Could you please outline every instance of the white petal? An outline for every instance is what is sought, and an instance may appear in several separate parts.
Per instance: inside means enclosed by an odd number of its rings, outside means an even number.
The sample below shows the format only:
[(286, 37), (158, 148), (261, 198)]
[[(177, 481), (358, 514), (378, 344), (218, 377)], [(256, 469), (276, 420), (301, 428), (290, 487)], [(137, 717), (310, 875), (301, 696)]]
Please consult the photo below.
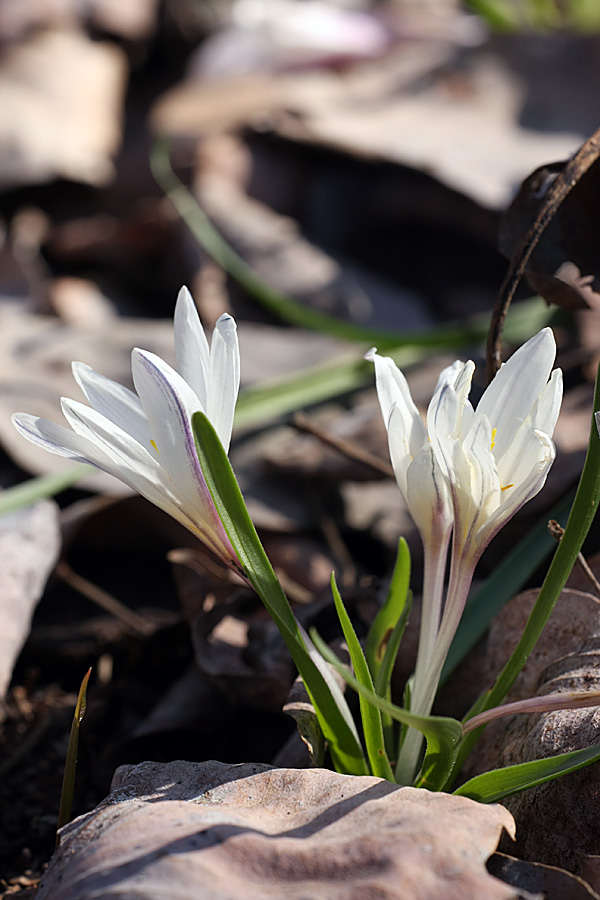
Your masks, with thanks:
[(552, 436), (560, 411), (563, 392), (563, 384), (562, 373), (561, 369), (555, 369), (552, 373), (550, 380), (540, 395), (531, 411), (530, 417), (533, 428)]
[(470, 512), (469, 516), (471, 520), (464, 523), (468, 530), (470, 539), (481, 523), (487, 520), (491, 513), (497, 508), (500, 501), (500, 486), (495, 459), (491, 450), (492, 436), (492, 430), (488, 418), (477, 413), (475, 417), (473, 424), (463, 444), (463, 450), (469, 462), (470, 472), (469, 498)]
[(93, 370), (90, 366), (79, 362), (72, 362), (72, 370), (75, 378), (91, 406), (108, 419), (113, 422), (144, 446), (149, 446), (151, 434), (140, 400), (132, 391)]
[(230, 315), (224, 313), (217, 322), (212, 337), (210, 356), (210, 370), (206, 414), (216, 431), (226, 451), (228, 451), (232, 433), (234, 414), (240, 383), (240, 357), (236, 323)]
[(179, 374), (158, 357), (148, 352), (136, 350), (133, 355), (133, 373), (134, 383), (143, 405), (158, 453), (158, 458), (163, 469), (168, 475), (174, 492), (184, 498), (188, 506), (197, 511), (197, 516), (212, 524), (219, 532), (223, 531), (199, 464), (191, 423), (192, 414), (199, 410), (199, 402), (195, 394)]
[(409, 465), (406, 477), (407, 488), (405, 494), (405, 502), (425, 542), (436, 535), (439, 540), (440, 535), (449, 532), (453, 522), (452, 506), (447, 485), (436, 459), (431, 444), (427, 441)]
[(158, 472), (160, 465), (155, 455), (150, 455), (151, 445), (147, 449), (128, 433), (97, 411), (79, 402), (62, 398), (61, 403), (62, 411), (74, 432), (94, 444), (107, 460), (111, 460), (117, 465), (132, 469), (133, 473), (139, 472), (154, 479), (157, 483), (160, 479)]
[[(521, 442), (521, 449), (526, 455), (528, 462), (524, 476), (521, 481), (515, 481), (514, 486), (506, 488), (502, 495), (502, 502), (496, 511), (480, 529), (480, 539), (483, 550), (492, 538), (524, 504), (537, 495), (544, 485), (550, 468), (555, 458), (555, 449), (554, 445), (548, 436), (541, 432), (529, 432), (528, 446)], [(515, 477), (519, 474), (515, 469)]]
[(501, 457), (512, 440), (516, 431), (527, 417), (548, 381), (556, 354), (556, 347), (551, 328), (545, 328), (518, 349), (502, 367), (484, 393), (476, 410), (487, 416), (496, 432), (496, 456)]
[(174, 314), (174, 324), (176, 369), (197, 395), (202, 411), (207, 412), (207, 401), (210, 366), (209, 357), (209, 346), (193, 300), (189, 291), (186, 287), (182, 287), (179, 293)]
[(377, 393), (384, 422), (389, 431), (392, 408), (396, 407), (398, 412), (394, 414), (396, 419), (395, 424), (396, 434), (402, 433), (402, 439), (413, 455), (418, 452), (427, 436), (426, 429), (418, 409), (413, 401), (407, 381), (392, 359), (388, 357), (381, 357), (373, 349), (364, 357), (375, 364), (376, 382)]
[(15, 414), (13, 421), (20, 433), (33, 443), (49, 451), (76, 461), (90, 464), (114, 477), (154, 503), (172, 514), (175, 507), (173, 498), (169, 491), (165, 489), (151, 473), (136, 472), (113, 451), (107, 452), (92, 432), (88, 432), (91, 436), (87, 437), (48, 420), (23, 414)]
[(90, 455), (93, 451), (93, 443), (68, 429), (51, 421), (25, 413), (14, 413), (11, 418), (14, 425), (23, 437), (47, 451), (83, 463), (91, 463)]
[(470, 423), (472, 416), (472, 409), (467, 397), (474, 369), (474, 363), (469, 361), (459, 368), (451, 367), (443, 371), (449, 373), (454, 370), (456, 375), (453, 383), (440, 377), (439, 383), (427, 411), (428, 432), (438, 461), (449, 482), (453, 481), (452, 458), (455, 452), (454, 443), (462, 438), (463, 430), (463, 418)]

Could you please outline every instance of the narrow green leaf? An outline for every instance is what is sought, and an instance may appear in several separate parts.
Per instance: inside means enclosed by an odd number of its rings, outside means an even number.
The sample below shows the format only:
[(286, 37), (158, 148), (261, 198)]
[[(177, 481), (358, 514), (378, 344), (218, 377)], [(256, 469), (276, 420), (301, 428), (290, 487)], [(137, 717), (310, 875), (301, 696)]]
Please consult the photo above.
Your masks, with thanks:
[(23, 507), (29, 506), (41, 499), (53, 496), (75, 484), (88, 474), (94, 471), (93, 467), (82, 464), (76, 464), (61, 472), (54, 474), (36, 477), (20, 484), (0, 491), (0, 515), (7, 514)]
[(459, 346), (484, 339), (488, 329), (488, 315), (470, 321), (444, 325), (443, 329), (425, 331), (418, 334), (375, 329), (336, 319), (296, 301), (266, 284), (257, 273), (227, 242), (212, 223), (195, 198), (174, 172), (170, 162), (168, 141), (159, 138), (151, 149), (150, 162), (153, 175), (201, 247), (258, 302), (285, 321), (304, 328), (367, 344), (376, 344), (380, 349), (410, 345), (429, 346)]
[(366, 774), (368, 770), (352, 718), (342, 695), (343, 707), (337, 702), (324, 673), (310, 655), (293, 612), (261, 544), (246, 507), (228, 458), (212, 425), (203, 413), (197, 412), (191, 418), (199, 462), (216, 509), (245, 574), (277, 625), (306, 686), (336, 765), (349, 774)]
[(575, 771), (599, 760), (600, 760), (600, 743), (586, 748), (487, 772), (471, 779), (452, 793), (456, 795), (465, 796), (480, 802), (488, 803), (497, 802), (511, 795)]
[(423, 767), (416, 786), (438, 791), (445, 782), (452, 767), (456, 752), (462, 733), (462, 726), (458, 721), (447, 717), (429, 716), (420, 716), (398, 707), (386, 699), (379, 697), (371, 690), (359, 683), (313, 629), (310, 635), (317, 649), (338, 672), (350, 687), (376, 707), (404, 725), (414, 728), (423, 733), (427, 742), (427, 751)]
[[(394, 776), (386, 752), (380, 710), (360, 695), (359, 700), (363, 730), (368, 759), (373, 775), (386, 779), (393, 782)], [(355, 675), (359, 683), (372, 693), (374, 690), (373, 683), (367, 662), (361, 646), (345, 607), (337, 586), (334, 573), (331, 577), (331, 585), (335, 606), (349, 652)]]
[(79, 740), (80, 725), (86, 711), (87, 697), (87, 686), (92, 669), (90, 667), (82, 681), (78, 695), (71, 727), (62, 786), (57, 828), (56, 846), (58, 846), (59, 838), (58, 831), (71, 820)]
[[(377, 682), (379, 673), (391, 635), (400, 621), (404, 616), (404, 624), (407, 619), (407, 604), (409, 589), (411, 564), (410, 553), (407, 543), (403, 537), (399, 540), (396, 560), (386, 600), (376, 616), (369, 630), (366, 643), (365, 653), (373, 679)], [(383, 695), (382, 691), (378, 690), (378, 694)]]

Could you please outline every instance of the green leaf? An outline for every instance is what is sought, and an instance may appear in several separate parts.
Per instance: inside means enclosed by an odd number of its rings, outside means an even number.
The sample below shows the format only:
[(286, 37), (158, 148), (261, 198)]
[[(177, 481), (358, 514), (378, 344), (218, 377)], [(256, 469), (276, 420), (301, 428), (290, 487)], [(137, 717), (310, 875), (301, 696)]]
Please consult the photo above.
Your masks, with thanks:
[(487, 772), (471, 779), (452, 793), (456, 795), (465, 796), (480, 802), (489, 803), (496, 802), (511, 795), (578, 770), (600, 759), (600, 743), (586, 748)]
[(387, 700), (378, 696), (371, 690), (361, 684), (347, 669), (313, 629), (311, 637), (317, 649), (338, 672), (346, 682), (351, 687), (362, 697), (382, 711), (388, 714), (395, 720), (423, 733), (427, 742), (427, 750), (424, 763), (416, 786), (438, 791), (445, 782), (452, 767), (462, 734), (462, 726), (458, 721), (450, 718), (434, 716), (419, 716), (399, 707)]
[[(360, 694), (359, 699), (363, 730), (368, 759), (373, 775), (395, 782), (394, 777), (386, 752), (380, 711)], [(335, 606), (349, 652), (355, 675), (359, 683), (369, 691), (373, 693), (374, 688), (368, 664), (359, 641), (346, 610), (337, 586), (333, 572), (331, 578), (331, 585)]]
[(78, 464), (58, 473), (36, 477), (20, 484), (0, 491), (0, 515), (4, 515), (33, 504), (39, 500), (52, 496), (70, 487), (94, 470), (90, 465)]
[[(373, 679), (377, 682), (379, 671), (382, 665), (390, 638), (400, 621), (405, 625), (408, 617), (409, 604), (408, 603), (411, 563), (409, 548), (404, 538), (399, 539), (396, 560), (387, 597), (385, 602), (376, 616), (369, 630), (366, 643), (365, 653)], [(385, 695), (385, 690), (378, 689), (377, 693), (381, 696)], [(388, 681), (384, 678), (386, 689)], [(404, 628), (402, 628), (401, 639)], [(392, 664), (395, 660), (395, 655)]]
[[(92, 669), (90, 667), (82, 680), (76, 704), (70, 733), (62, 785), (57, 831), (71, 820), (77, 760), (80, 725), (86, 711), (87, 695), (87, 686)], [(57, 832), (56, 842), (58, 846), (59, 837)]]
[(278, 627), (304, 682), (318, 717), (336, 767), (350, 774), (367, 774), (367, 767), (353, 721), (341, 692), (336, 698), (333, 679), (328, 683), (325, 672), (311, 655), (302, 636), (301, 629), (261, 544), (249, 515), (226, 453), (211, 423), (201, 411), (191, 417), (199, 462), (216, 509), (246, 576), (263, 602)]

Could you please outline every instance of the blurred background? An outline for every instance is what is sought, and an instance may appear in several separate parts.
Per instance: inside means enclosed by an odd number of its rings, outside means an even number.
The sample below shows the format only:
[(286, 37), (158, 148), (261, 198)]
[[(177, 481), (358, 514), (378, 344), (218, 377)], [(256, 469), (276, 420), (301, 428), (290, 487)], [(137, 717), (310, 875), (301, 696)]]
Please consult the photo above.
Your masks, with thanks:
[[(568, 158), (600, 124), (600, 3), (593, 0), (68, 0), (0, 0), (0, 486), (65, 468), (65, 461), (29, 446), (13, 429), (9, 416), (18, 409), (61, 421), (59, 396), (79, 397), (69, 366), (75, 358), (130, 386), (130, 350), (137, 345), (173, 361), (172, 314), (179, 287), (187, 283), (209, 329), (223, 311), (233, 312), (239, 324), (243, 385), (232, 460), (264, 543), (305, 624), (331, 625), (329, 575), (334, 567), (357, 621), (372, 619), (380, 579), (389, 574), (399, 533), (409, 538), (418, 574), (419, 541), (386, 472), (387, 448), (369, 366), (360, 362), (369, 345), (396, 346), (418, 404), (425, 407), (441, 366), (467, 353), (479, 363), (476, 391), (484, 388), (483, 346), (492, 306), (508, 264), (498, 245), (512, 253), (554, 169), (521, 186), (534, 170)], [(25, 561), (0, 610), (1, 630), (11, 634), (0, 681), (6, 699), (0, 723), (0, 796), (5, 826), (0, 839), (0, 863), (13, 878), (37, 871), (50, 852), (73, 696), (88, 665), (96, 667), (77, 811), (89, 808), (104, 795), (117, 762), (156, 759), (290, 760), (277, 755), (294, 728), (280, 713), (294, 671), (263, 612), (199, 551), (190, 535), (106, 476), (66, 477), (73, 485), (53, 503), (0, 531), (0, 555)], [(578, 477), (587, 441), (593, 376), (600, 348), (594, 275), (598, 265), (598, 178), (591, 171), (541, 266), (550, 275), (569, 262), (586, 308), (552, 310), (524, 283), (508, 320), (512, 347), (550, 321), (555, 327), (568, 390), (556, 435), (559, 455), (546, 491), (493, 547), (485, 572)], [(142, 617), (133, 621), (117, 606), (106, 612), (106, 593)], [(383, 469), (356, 457), (356, 447), (375, 453)], [(311, 408), (310, 428), (290, 416), (299, 408)], [(502, 214), (521, 189), (517, 211), (508, 222)], [(325, 445), (324, 434), (345, 445), (348, 454)], [(16, 794), (9, 772), (29, 787)], [(399, 680), (412, 670), (408, 651)]]

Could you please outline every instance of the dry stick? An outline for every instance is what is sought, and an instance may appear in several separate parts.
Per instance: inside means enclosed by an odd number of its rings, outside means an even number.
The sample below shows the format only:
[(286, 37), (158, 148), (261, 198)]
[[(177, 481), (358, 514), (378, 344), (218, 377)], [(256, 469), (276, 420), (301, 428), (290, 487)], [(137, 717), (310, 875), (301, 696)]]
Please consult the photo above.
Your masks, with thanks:
[(572, 159), (568, 161), (548, 189), (537, 216), (512, 259), (508, 271), (500, 289), (493, 311), (487, 345), (487, 372), (488, 384), (493, 378), (501, 365), (503, 327), (511, 301), (528, 262), (544, 231), (566, 197), (600, 155), (600, 127), (580, 148)]
[(137, 635), (148, 636), (154, 632), (154, 626), (140, 615), (127, 607), (114, 597), (96, 585), (74, 572), (66, 562), (62, 560), (56, 568), (56, 574), (75, 590), (119, 620)]
[(370, 467), (380, 474), (394, 478), (394, 472), (391, 465), (368, 451), (356, 446), (352, 443), (336, 437), (323, 430), (302, 413), (296, 413), (292, 419), (292, 424), (299, 430), (313, 435), (326, 445), (336, 450), (350, 459)]
[[(596, 595), (590, 595), (596, 603), (600, 605), (600, 585), (593, 572), (582, 553), (580, 551), (577, 558), (577, 563), (590, 582)], [(565, 530), (556, 520), (549, 520), (547, 526), (549, 534), (560, 543)]]

